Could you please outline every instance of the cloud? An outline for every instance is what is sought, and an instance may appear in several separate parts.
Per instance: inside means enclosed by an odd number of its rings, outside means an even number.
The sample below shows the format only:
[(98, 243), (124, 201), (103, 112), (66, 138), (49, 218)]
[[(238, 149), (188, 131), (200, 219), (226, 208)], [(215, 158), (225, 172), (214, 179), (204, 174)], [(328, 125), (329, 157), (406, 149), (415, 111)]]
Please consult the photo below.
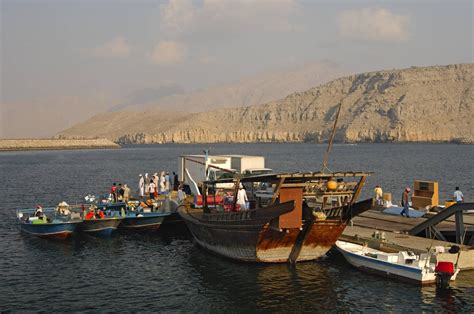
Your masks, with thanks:
[(150, 55), (151, 62), (157, 65), (173, 65), (181, 63), (186, 60), (187, 54), (187, 47), (182, 43), (174, 41), (160, 41), (153, 49)]
[(410, 20), (408, 15), (401, 15), (392, 13), (386, 9), (380, 8), (363, 8), (365, 9), (343, 11), (338, 15), (337, 20), (340, 35), (347, 38), (367, 40), (392, 41), (402, 41), (408, 39), (409, 35), (408, 28)]
[(241, 0), (237, 1), (231, 0), (205, 0), (200, 4), (194, 4), (192, 0), (170, 0), (168, 3), (160, 5), (160, 30), (167, 36), (176, 36), (191, 32), (211, 33), (216, 32), (221, 32), (233, 33), (252, 30), (256, 29), (260, 30), (280, 32), (291, 31), (299, 28), (291, 22), (290, 17), (298, 11), (298, 7), (295, 0)]
[(124, 38), (120, 36), (115, 38), (94, 49), (92, 54), (98, 58), (106, 58), (106, 59), (110, 58), (114, 59), (125, 58), (130, 55), (130, 47)]

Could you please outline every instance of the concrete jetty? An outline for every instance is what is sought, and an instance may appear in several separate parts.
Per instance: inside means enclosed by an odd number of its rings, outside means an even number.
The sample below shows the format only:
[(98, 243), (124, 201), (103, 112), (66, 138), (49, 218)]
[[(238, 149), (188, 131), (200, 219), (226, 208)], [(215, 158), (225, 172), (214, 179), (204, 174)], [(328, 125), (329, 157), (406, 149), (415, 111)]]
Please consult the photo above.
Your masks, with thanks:
[(49, 150), (82, 149), (92, 149), (115, 148), (120, 148), (119, 145), (107, 139), (0, 139), (0, 151), (11, 151), (34, 150)]
[[(457, 244), (452, 242), (436, 240), (410, 235), (407, 232), (428, 219), (426, 218), (408, 218), (399, 216), (384, 214), (377, 210), (370, 210), (352, 219), (352, 226), (347, 226), (340, 239), (345, 241), (363, 244), (376, 249), (380, 249), (391, 252), (396, 252), (404, 250), (410, 250), (418, 253), (425, 252), (431, 247), (437, 246), (450, 247)], [(461, 251), (458, 265), (461, 270), (474, 269), (474, 247), (466, 245), (460, 245)], [(448, 233), (455, 231), (455, 223), (454, 219), (450, 218), (438, 224), (437, 229)], [(474, 230), (474, 215), (468, 214), (464, 214), (464, 223), (466, 230)], [(457, 254), (443, 253), (439, 256), (439, 260), (456, 262)], [(384, 232), (385, 239), (376, 238), (372, 237), (375, 231)]]

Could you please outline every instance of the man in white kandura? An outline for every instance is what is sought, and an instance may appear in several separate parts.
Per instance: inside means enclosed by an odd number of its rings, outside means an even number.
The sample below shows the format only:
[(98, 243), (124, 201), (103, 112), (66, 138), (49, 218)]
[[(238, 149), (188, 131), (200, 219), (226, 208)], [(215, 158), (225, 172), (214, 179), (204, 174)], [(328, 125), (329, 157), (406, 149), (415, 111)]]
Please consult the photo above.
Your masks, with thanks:
[(239, 190), (237, 194), (237, 204), (240, 205), (240, 209), (243, 210), (247, 210), (247, 206), (248, 198), (245, 190), (242, 184), (239, 185)]
[(139, 190), (138, 188), (139, 192), (139, 196), (142, 198), (144, 197), (145, 185), (145, 181), (142, 174), (140, 174), (139, 177), (139, 185), (138, 183)]

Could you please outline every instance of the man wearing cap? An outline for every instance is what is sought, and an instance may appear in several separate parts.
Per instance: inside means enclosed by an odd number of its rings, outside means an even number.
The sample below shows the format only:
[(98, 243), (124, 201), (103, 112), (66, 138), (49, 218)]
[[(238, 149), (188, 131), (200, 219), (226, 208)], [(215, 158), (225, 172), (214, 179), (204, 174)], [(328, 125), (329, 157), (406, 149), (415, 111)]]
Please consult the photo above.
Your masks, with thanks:
[(409, 217), (409, 194), (411, 190), (410, 187), (406, 187), (406, 188), (403, 193), (402, 198), (402, 203), (403, 209), (400, 214), (403, 216), (405, 213), (406, 217)]

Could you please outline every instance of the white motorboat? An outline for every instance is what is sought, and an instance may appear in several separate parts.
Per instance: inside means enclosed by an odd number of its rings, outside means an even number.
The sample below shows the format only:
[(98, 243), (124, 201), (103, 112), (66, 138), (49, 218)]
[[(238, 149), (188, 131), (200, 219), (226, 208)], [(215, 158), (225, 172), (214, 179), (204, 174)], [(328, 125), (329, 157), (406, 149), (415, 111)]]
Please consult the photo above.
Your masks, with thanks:
[(437, 262), (436, 257), (437, 252), (445, 251), (443, 247), (436, 247), (434, 252), (423, 253), (418, 255), (408, 251), (401, 251), (397, 253), (388, 253), (357, 244), (338, 240), (336, 246), (350, 264), (360, 269), (388, 277), (396, 278), (401, 280), (424, 284), (436, 283), (440, 286), (445, 286), (449, 285), (449, 281), (454, 281), (459, 271), (453, 262)]

